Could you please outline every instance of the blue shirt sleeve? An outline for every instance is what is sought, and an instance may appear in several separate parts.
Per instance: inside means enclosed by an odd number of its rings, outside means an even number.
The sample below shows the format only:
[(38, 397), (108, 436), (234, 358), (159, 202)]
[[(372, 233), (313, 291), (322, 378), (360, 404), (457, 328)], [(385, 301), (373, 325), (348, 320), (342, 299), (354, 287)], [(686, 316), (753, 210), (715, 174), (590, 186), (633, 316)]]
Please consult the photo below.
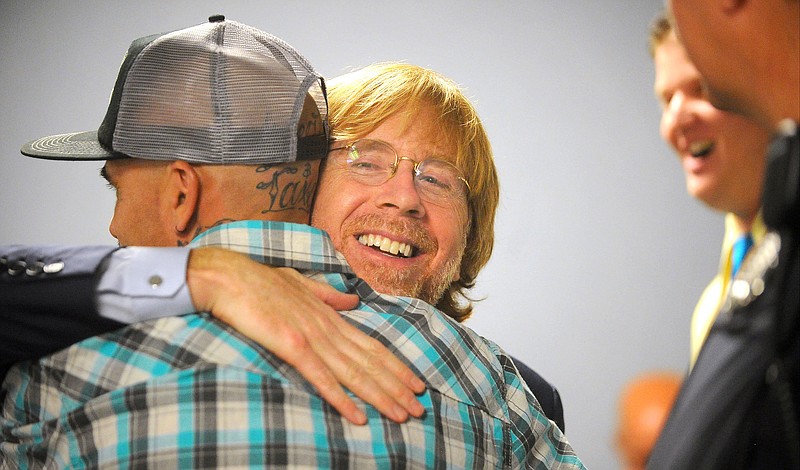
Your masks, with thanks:
[(117, 250), (109, 257), (101, 268), (97, 289), (97, 308), (101, 316), (126, 324), (164, 317), (189, 313), (195, 311), (186, 281), (187, 266), (190, 249), (186, 248), (140, 247), (128, 247)]

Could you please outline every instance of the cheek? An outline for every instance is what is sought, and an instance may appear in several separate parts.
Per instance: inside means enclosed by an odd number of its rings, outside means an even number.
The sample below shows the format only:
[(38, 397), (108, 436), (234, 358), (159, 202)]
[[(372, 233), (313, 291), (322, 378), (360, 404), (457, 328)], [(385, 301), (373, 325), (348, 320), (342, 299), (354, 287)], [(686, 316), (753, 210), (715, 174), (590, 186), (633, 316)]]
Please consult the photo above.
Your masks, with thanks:
[(337, 174), (336, 170), (325, 170), (321, 178), (312, 213), (312, 225), (327, 232), (336, 242), (344, 220), (350, 215), (359, 204), (359, 194), (352, 185), (344, 176)]
[(433, 212), (429, 212), (430, 220), (433, 222), (432, 227), (435, 233), (440, 248), (448, 258), (454, 255), (460, 256), (464, 248), (469, 222), (468, 212), (466, 204), (461, 204), (455, 207), (445, 208), (438, 208)]
[(671, 113), (669, 111), (665, 110), (662, 114), (659, 127), (660, 134), (662, 139), (666, 142), (670, 144), (674, 147), (673, 138), (674, 120)]
[(321, 202), (320, 198), (320, 194), (318, 194), (312, 213), (311, 221), (311, 225), (328, 233), (334, 240), (335, 243), (338, 230), (332, 230), (333, 221), (335, 217), (330, 206), (327, 202)]
[(121, 245), (133, 245), (156, 246), (160, 244), (156, 242), (160, 233), (157, 221), (158, 213), (154, 210), (155, 204), (150, 198), (144, 198), (140, 195), (128, 193), (126, 198), (118, 198), (114, 211), (109, 229), (112, 235), (118, 240)]
[[(754, 124), (753, 122), (733, 113), (730, 113), (726, 115), (727, 120), (720, 119), (721, 123), (719, 127), (726, 132), (726, 138), (740, 149), (740, 155), (742, 160), (758, 161), (754, 156), (763, 157), (767, 151), (770, 139), (770, 133)], [(751, 138), (745, 139), (740, 137), (745, 135)]]

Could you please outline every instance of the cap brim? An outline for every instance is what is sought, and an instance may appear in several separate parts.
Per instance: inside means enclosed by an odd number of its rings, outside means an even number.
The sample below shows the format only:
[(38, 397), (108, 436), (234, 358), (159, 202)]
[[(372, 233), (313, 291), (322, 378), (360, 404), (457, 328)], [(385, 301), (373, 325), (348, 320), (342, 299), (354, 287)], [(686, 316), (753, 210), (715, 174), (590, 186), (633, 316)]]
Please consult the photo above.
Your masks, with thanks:
[(97, 131), (82, 132), (56, 135), (44, 137), (24, 144), (21, 148), (21, 153), (30, 157), (54, 160), (83, 160), (87, 161), (98, 160), (107, 160), (124, 158), (124, 155), (107, 150), (98, 142)]

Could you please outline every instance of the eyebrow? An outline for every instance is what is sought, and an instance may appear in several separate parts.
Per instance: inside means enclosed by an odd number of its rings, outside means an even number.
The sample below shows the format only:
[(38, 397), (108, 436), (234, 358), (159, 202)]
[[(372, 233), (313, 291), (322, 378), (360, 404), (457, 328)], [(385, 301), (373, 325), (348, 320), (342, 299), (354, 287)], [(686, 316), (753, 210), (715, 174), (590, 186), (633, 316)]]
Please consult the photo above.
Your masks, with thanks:
[(105, 179), (108, 184), (113, 185), (113, 183), (110, 176), (109, 175), (105, 165), (102, 165), (104, 166), (100, 168), (99, 173), (102, 178)]

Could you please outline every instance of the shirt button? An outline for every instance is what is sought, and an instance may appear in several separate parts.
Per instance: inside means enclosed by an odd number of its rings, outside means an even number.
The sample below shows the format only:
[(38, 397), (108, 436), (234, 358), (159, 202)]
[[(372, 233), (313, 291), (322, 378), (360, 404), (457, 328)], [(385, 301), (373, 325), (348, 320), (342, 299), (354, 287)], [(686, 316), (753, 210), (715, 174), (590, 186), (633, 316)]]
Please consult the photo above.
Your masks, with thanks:
[(148, 280), (148, 281), (150, 285), (153, 289), (157, 289), (163, 282), (163, 278), (158, 275), (152, 275)]
[(42, 271), (47, 274), (53, 274), (61, 272), (65, 268), (65, 264), (62, 260), (57, 262), (49, 263), (42, 267)]

